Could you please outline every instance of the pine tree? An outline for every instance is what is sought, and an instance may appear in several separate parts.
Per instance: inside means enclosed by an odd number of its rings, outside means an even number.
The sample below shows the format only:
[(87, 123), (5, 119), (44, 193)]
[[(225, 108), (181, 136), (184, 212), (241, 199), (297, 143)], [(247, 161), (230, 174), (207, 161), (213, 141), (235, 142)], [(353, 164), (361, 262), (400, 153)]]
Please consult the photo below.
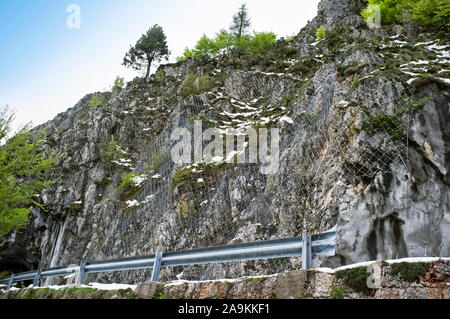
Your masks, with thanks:
[(27, 226), (28, 222), (28, 216), (33, 206), (38, 206), (43, 208), (41, 204), (35, 201), (35, 195), (47, 188), (56, 181), (48, 179), (48, 173), (52, 171), (56, 162), (59, 160), (59, 155), (53, 155), (47, 156), (43, 151), (46, 135), (44, 131), (38, 132), (30, 130), (27, 125), (12, 137), (6, 140), (6, 138), (10, 131), (10, 125), (13, 119), (13, 115), (6, 108), (0, 111), (0, 142), (5, 142), (0, 147), (0, 242), (9, 232), (19, 230)]
[(243, 4), (240, 8), (238, 12), (233, 16), (233, 21), (230, 27), (230, 31), (239, 39), (240, 38), (245, 34), (247, 30), (251, 25), (250, 18), (249, 20), (246, 4)]
[(146, 34), (143, 34), (134, 47), (131, 47), (124, 57), (123, 65), (131, 67), (137, 70), (140, 70), (146, 68), (146, 73), (145, 78), (147, 82), (150, 75), (150, 70), (153, 62), (160, 62), (163, 58), (167, 60), (170, 53), (167, 44), (167, 39), (161, 26), (155, 25), (148, 30)]

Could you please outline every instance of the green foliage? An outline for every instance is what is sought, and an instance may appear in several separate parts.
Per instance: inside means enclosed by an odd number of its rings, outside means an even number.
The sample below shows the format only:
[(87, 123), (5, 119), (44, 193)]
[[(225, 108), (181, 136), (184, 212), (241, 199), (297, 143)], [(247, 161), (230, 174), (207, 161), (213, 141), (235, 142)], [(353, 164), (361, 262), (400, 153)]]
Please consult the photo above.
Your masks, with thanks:
[(345, 27), (336, 27), (330, 30), (325, 30), (325, 34), (323, 40), (325, 44), (329, 51), (324, 57), (326, 61), (327, 60), (334, 58), (344, 46), (348, 43), (353, 41), (348, 36), (348, 29)]
[(274, 183), (275, 175), (271, 175), (267, 178), (266, 187), (266, 192), (269, 193), (272, 191), (273, 183)]
[(165, 79), (165, 73), (163, 69), (158, 69), (156, 73), (155, 74), (155, 80), (156, 82), (162, 84), (160, 83), (164, 83)]
[(365, 130), (367, 133), (372, 135), (378, 132), (384, 132), (390, 135), (394, 139), (398, 139), (404, 137), (404, 130), (402, 127), (400, 119), (405, 113), (410, 112), (423, 112), (424, 108), (424, 103), (429, 97), (424, 97), (420, 98), (414, 95), (412, 102), (408, 105), (403, 106), (397, 109), (394, 115), (382, 114), (378, 114), (374, 115), (370, 113), (367, 109), (363, 108), (363, 112), (368, 116), (369, 120), (367, 121), (363, 120), (360, 128), (356, 127), (353, 127), (353, 130), (359, 134), (361, 130)]
[[(56, 182), (56, 180), (49, 179), (49, 173), (55, 170), (55, 166), (60, 157), (59, 154), (55, 155), (49, 155), (44, 152), (44, 145), (46, 142), (46, 134), (44, 130), (38, 132), (30, 130), (29, 125), (27, 125), (10, 138), (2, 145), (0, 145), (0, 242), (9, 232), (19, 230), (25, 228), (28, 223), (28, 216), (34, 205), (44, 209), (44, 207), (34, 199), (35, 195), (47, 188)], [(10, 131), (10, 126), (13, 116), (6, 107), (4, 110), (0, 110), (0, 141), (5, 140)]]
[(270, 32), (264, 32), (260, 33), (254, 33), (253, 37), (251, 37), (247, 47), (242, 48), (252, 53), (256, 53), (261, 52), (265, 50), (273, 44), (276, 40), (276, 36), (274, 33)]
[(86, 299), (110, 299), (115, 296), (119, 296), (120, 298), (133, 299), (137, 297), (131, 289), (109, 290), (98, 290), (93, 288), (77, 287), (66, 288), (57, 290), (48, 288), (30, 289), (25, 289), (13, 291), (9, 291), (4, 297), (6, 299)]
[(361, 15), (367, 20), (373, 13), (373, 10), (368, 9), (370, 5), (379, 5), (381, 12), (381, 23), (385, 25), (389, 24), (416, 21), (421, 25), (430, 29), (448, 29), (450, 25), (450, 0), (368, 0), (368, 6), (362, 11)]
[(237, 48), (246, 53), (256, 53), (264, 51), (266, 49), (276, 41), (276, 34), (269, 32), (255, 33), (252, 35), (243, 35), (239, 37), (222, 29), (219, 33), (216, 34), (214, 38), (210, 38), (205, 35), (203, 35), (196, 45), (194, 49), (191, 50), (187, 48), (182, 56), (177, 58), (177, 61), (184, 61), (190, 58), (194, 58), (198, 59), (205, 58), (212, 58), (226, 53), (233, 48)]
[(0, 272), (0, 279), (1, 279), (9, 277), (12, 273), (10, 272)]
[(193, 58), (193, 53), (190, 49), (186, 47), (184, 52), (183, 55), (176, 58), (177, 62), (180, 62), (185, 61), (190, 58)]
[(435, 14), (434, 21), (436, 21), (437, 25), (441, 25), (445, 26), (447, 31), (450, 30), (450, 1), (448, 0), (438, 0), (437, 2)]
[(164, 290), (165, 285), (164, 284), (160, 284), (155, 288), (153, 298), (158, 299), (165, 299)]
[(197, 215), (198, 211), (195, 207), (195, 202), (192, 200), (181, 200), (176, 207), (176, 211), (179, 216), (185, 219), (186, 219), (193, 215)]
[(344, 79), (355, 73), (359, 73), (369, 64), (364, 63), (360, 64), (359, 62), (354, 62), (350, 64), (343, 67), (344, 66), (339, 66), (338, 69), (339, 79)]
[(258, 284), (259, 283), (263, 280), (264, 280), (264, 277), (247, 277), (243, 279), (245, 283), (246, 282), (249, 282), (254, 284)]
[[(381, 14), (381, 23), (384, 24), (397, 23), (401, 22), (401, 15), (402, 11), (407, 10), (409, 2), (412, 0), (368, 0), (368, 6), (363, 10), (361, 14), (363, 18), (368, 19), (373, 13), (375, 9), (369, 9), (369, 6), (376, 5), (380, 6)], [(411, 1), (417, 1), (413, 0)]]
[(210, 77), (206, 75), (202, 76), (198, 76), (190, 72), (185, 78), (182, 84), (181, 94), (185, 98), (193, 95), (197, 95), (210, 90), (215, 85)]
[(316, 31), (316, 38), (317, 40), (321, 40), (325, 37), (326, 31), (325, 27), (323, 26), (319, 27)]
[(118, 151), (117, 152), (118, 146), (118, 142), (116, 142), (114, 138), (111, 138), (110, 142), (101, 150), (100, 155), (101, 160), (103, 165), (109, 167), (111, 166), (111, 162), (116, 159), (117, 159)]
[(246, 5), (247, 4), (242, 4), (238, 12), (233, 16), (233, 21), (230, 27), (230, 30), (238, 39), (242, 37), (250, 27), (251, 25), (250, 19), (248, 17), (248, 11)]
[(193, 172), (194, 167), (180, 168), (176, 173), (172, 180), (172, 189), (176, 187), (180, 187), (186, 185), (197, 185), (198, 178), (203, 178), (206, 184), (208, 180), (219, 176), (223, 173), (223, 169), (231, 165), (224, 162), (219, 164), (215, 163), (206, 163), (202, 162), (197, 164), (196, 169), (196, 173)]
[(421, 277), (425, 276), (428, 271), (430, 267), (430, 263), (395, 263), (390, 265), (391, 269), (390, 274), (395, 276), (399, 275), (402, 279), (411, 283), (413, 282), (417, 282)]
[(402, 137), (404, 132), (400, 125), (400, 121), (394, 116), (389, 115), (385, 114), (380, 114), (373, 116), (369, 114), (369, 121), (362, 121), (361, 129), (366, 131), (370, 135), (376, 134), (378, 132), (385, 132), (389, 134), (392, 138), (397, 139)]
[(147, 69), (145, 79), (148, 80), (150, 73), (150, 69), (153, 62), (160, 62), (163, 58), (167, 60), (170, 53), (167, 44), (167, 39), (161, 26), (155, 25), (149, 29), (146, 34), (142, 35), (135, 45), (136, 46), (130, 48), (130, 49), (126, 54), (123, 61), (123, 65), (130, 67), (136, 70)]
[(259, 65), (265, 68), (269, 72), (282, 72), (291, 65), (285, 62), (296, 57), (298, 53), (298, 48), (290, 46), (286, 40), (281, 39), (269, 45), (260, 51), (256, 52), (245, 52), (243, 58), (242, 58), (244, 66), (251, 67), (255, 65)]
[(94, 93), (92, 96), (89, 104), (91, 108), (95, 108), (105, 103), (106, 100), (104, 96), (100, 93)]
[(328, 298), (333, 299), (343, 299), (346, 292), (345, 288), (334, 286), (331, 289), (330, 297)]
[(125, 173), (122, 177), (119, 185), (120, 197), (123, 200), (132, 198), (141, 188), (143, 185), (143, 183), (136, 182), (139, 178), (143, 178), (142, 174), (131, 172), (129, 173)]
[(124, 85), (124, 78), (119, 76), (117, 76), (114, 82), (112, 89), (113, 92), (119, 92), (123, 89)]
[(196, 45), (194, 52), (194, 55), (201, 57), (212, 57), (216, 55), (218, 51), (218, 48), (214, 39), (211, 39), (205, 35), (203, 35), (200, 39)]
[(345, 285), (357, 291), (362, 292), (366, 292), (370, 291), (367, 285), (367, 281), (370, 275), (366, 267), (359, 267), (337, 271), (335, 275), (337, 279), (342, 279)]
[(450, 30), (450, 0), (418, 0), (415, 4), (411, 6), (412, 19), (416, 20), (422, 25), (430, 29), (440, 29), (447, 28), (447, 30)]
[(100, 159), (104, 167), (111, 169), (120, 162), (120, 161), (126, 154), (123, 149), (121, 144), (112, 137), (111, 138), (108, 144), (107, 144), (101, 149), (100, 154)]

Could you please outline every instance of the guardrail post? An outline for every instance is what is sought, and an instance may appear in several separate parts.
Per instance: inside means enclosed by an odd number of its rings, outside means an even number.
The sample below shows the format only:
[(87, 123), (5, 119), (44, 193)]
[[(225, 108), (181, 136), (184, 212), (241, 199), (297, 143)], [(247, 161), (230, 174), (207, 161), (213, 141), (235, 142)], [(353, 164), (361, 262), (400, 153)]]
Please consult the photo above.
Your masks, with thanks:
[(309, 235), (305, 232), (304, 231), (302, 238), (302, 268), (307, 270), (311, 268), (311, 235)]
[(161, 266), (162, 252), (158, 252), (155, 254), (155, 258), (153, 268), (151, 281), (156, 282), (158, 281), (160, 270)]
[(14, 274), (10, 275), (10, 276), (7, 286), (6, 291), (9, 291), (11, 289), (14, 279), (15, 275)]
[(41, 270), (38, 270), (36, 273), (36, 275), (34, 279), (33, 286), (34, 287), (39, 287), (41, 276)]
[(83, 261), (80, 266), (80, 268), (76, 284), (77, 286), (81, 286), (83, 284), (85, 275), (85, 270), (86, 262)]

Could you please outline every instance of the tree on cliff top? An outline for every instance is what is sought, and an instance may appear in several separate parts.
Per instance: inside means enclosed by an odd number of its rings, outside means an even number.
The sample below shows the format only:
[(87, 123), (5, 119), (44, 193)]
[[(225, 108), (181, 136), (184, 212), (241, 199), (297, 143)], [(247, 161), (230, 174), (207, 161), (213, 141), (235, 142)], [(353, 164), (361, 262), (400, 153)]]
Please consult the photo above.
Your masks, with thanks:
[(10, 113), (7, 108), (0, 109), (0, 242), (5, 238), (3, 237), (12, 231), (17, 231), (27, 226), (29, 220), (28, 217), (34, 205), (43, 208), (41, 204), (34, 199), (36, 195), (48, 187), (56, 181), (47, 179), (48, 173), (54, 169), (54, 164), (59, 160), (59, 155), (46, 156), (43, 150), (46, 135), (44, 131), (39, 132), (31, 131), (27, 125), (23, 128), (11, 138), (7, 139), (13, 118), (13, 114)]
[(242, 35), (246, 33), (247, 30), (251, 25), (250, 19), (248, 17), (248, 13), (247, 9), (246, 4), (243, 4), (240, 8), (238, 12), (233, 16), (233, 21), (230, 27), (230, 31), (234, 34), (235, 34), (238, 39), (242, 37)]
[(160, 62), (163, 58), (167, 60), (170, 53), (168, 49), (166, 36), (161, 26), (155, 25), (149, 29), (146, 34), (143, 34), (134, 47), (131, 47), (124, 57), (123, 64), (128, 67), (131, 67), (136, 70), (141, 70), (146, 68), (146, 74), (145, 78), (147, 82), (150, 75), (150, 70), (153, 62)]

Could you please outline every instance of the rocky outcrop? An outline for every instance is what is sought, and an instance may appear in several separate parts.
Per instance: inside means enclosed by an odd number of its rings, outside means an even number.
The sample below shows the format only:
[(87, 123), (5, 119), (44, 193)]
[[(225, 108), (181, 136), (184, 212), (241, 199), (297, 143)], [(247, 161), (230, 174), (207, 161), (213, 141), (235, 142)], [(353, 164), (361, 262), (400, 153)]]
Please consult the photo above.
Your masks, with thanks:
[[(48, 152), (62, 153), (58, 169), (52, 177), (60, 179), (54, 186), (37, 196), (47, 210), (33, 209), (30, 227), (24, 232), (12, 234), (8, 242), (0, 247), (0, 270), (12, 271), (81, 263), (82, 259), (99, 260), (208, 247), (216, 245), (299, 236), (304, 231), (319, 233), (337, 225), (337, 255), (330, 258), (315, 258), (312, 265), (334, 267), (369, 260), (424, 256), (450, 256), (449, 128), (448, 57), (450, 46), (447, 40), (428, 34), (412, 37), (400, 32), (401, 27), (369, 30), (358, 15), (363, 1), (322, 0), (318, 16), (290, 42), (280, 41), (263, 57), (257, 59), (234, 50), (223, 56), (209, 60), (193, 60), (161, 66), (149, 83), (137, 78), (120, 91), (99, 93), (103, 103), (95, 108), (91, 102), (93, 94), (86, 95), (77, 105), (36, 129), (46, 128)], [(176, 128), (186, 128), (192, 132), (194, 120), (201, 120), (204, 128), (217, 126), (220, 130), (271, 127), (281, 128), (279, 171), (269, 176), (260, 173), (259, 166), (217, 163), (197, 169), (186, 164), (181, 169), (171, 160), (170, 151), (175, 143), (170, 137)], [(161, 280), (180, 278), (189, 280), (227, 278), (278, 273), (299, 268), (301, 262), (294, 258), (272, 261), (258, 261), (179, 268), (163, 268)], [(149, 271), (91, 275), (89, 280), (104, 282), (143, 282), (149, 280)], [(329, 31), (323, 41), (316, 40), (316, 29), (324, 24)], [(202, 87), (200, 79), (208, 79)]]

